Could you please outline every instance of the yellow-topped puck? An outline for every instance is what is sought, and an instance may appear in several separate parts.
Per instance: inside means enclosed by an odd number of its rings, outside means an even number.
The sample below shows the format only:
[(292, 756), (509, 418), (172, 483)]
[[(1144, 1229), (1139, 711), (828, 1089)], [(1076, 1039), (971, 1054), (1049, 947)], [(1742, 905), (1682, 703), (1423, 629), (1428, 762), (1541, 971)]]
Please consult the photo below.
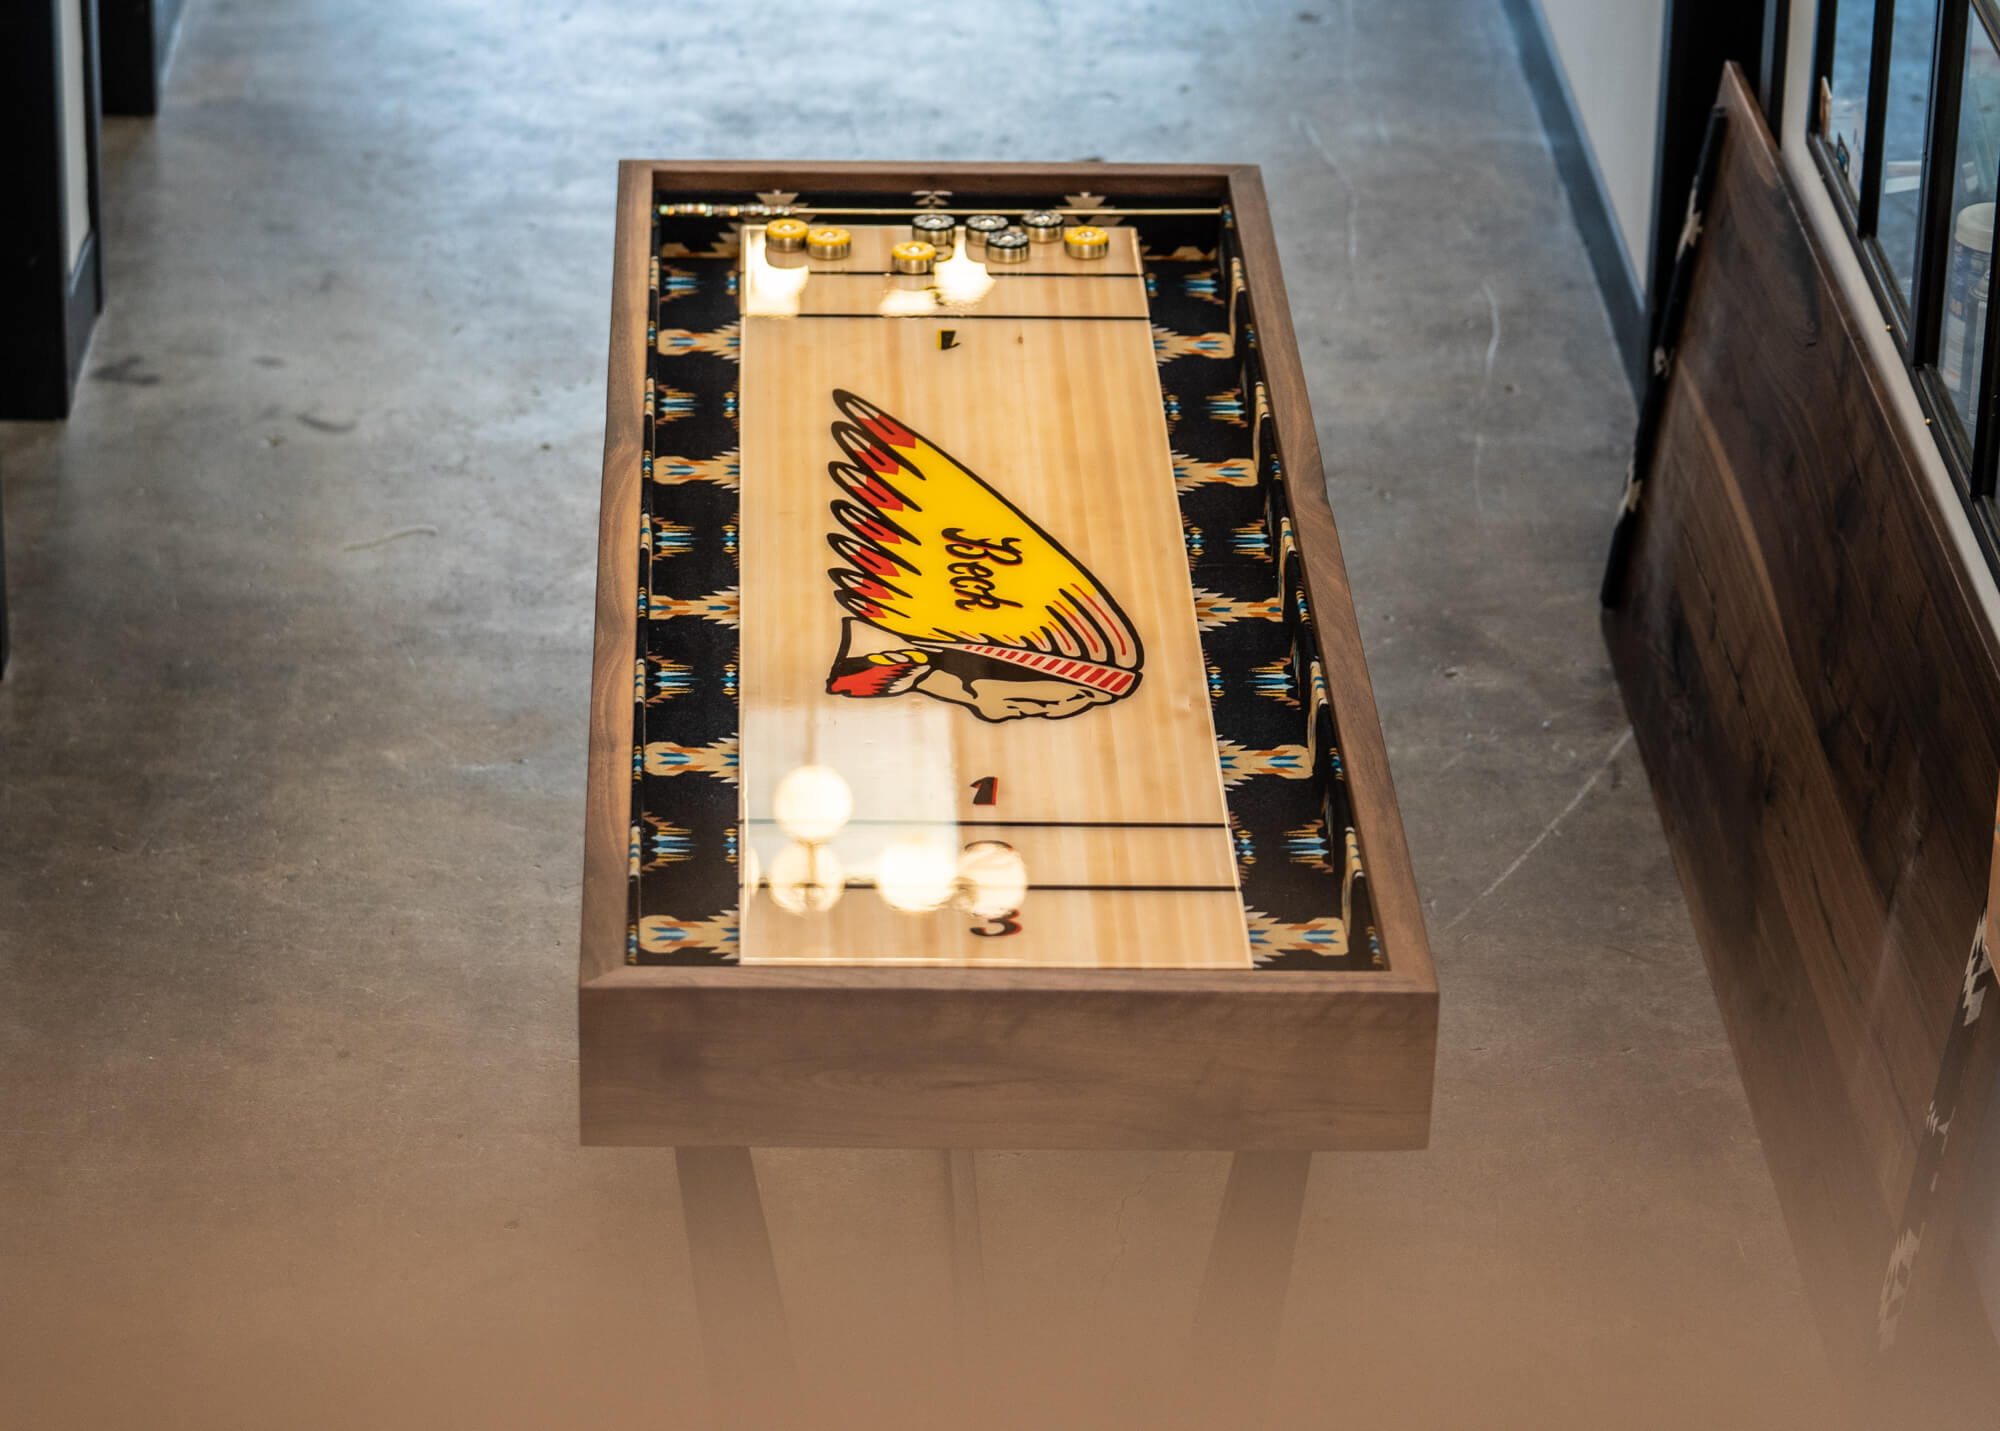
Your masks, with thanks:
[(895, 272), (902, 274), (925, 274), (932, 272), (937, 250), (929, 241), (912, 240), (895, 244), (891, 251), (892, 266)]
[(851, 234), (846, 228), (830, 226), (810, 229), (807, 236), (808, 251), (813, 258), (833, 260), (847, 258), (851, 251)]
[(766, 244), (769, 249), (780, 252), (793, 252), (804, 248), (808, 233), (808, 226), (805, 221), (795, 218), (779, 218), (771, 221), (765, 225)]
[(1085, 259), (1103, 258), (1108, 253), (1109, 237), (1107, 230), (1093, 226), (1078, 226), (1067, 229), (1063, 236), (1065, 248), (1070, 256)]

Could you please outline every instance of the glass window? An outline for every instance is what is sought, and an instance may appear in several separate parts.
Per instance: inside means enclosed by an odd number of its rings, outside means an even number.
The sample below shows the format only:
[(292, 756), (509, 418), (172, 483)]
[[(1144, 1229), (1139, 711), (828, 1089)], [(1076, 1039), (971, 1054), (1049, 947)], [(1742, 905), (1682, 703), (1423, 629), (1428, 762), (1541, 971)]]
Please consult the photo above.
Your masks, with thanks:
[(1932, 55), (1938, 18), (1936, 0), (1900, 0), (1896, 5), (1890, 48), (1882, 146), (1883, 166), (1877, 233), (1907, 310), (1912, 302), (1912, 283), (1919, 240), (1919, 216), (1932, 76)]
[[(1809, 121), (1811, 145), (1828, 185), (1852, 201), (1845, 213), (1865, 277), (1901, 353), (1941, 455), (1974, 518), (1974, 528), (1996, 574), (2000, 564), (2000, 418), (1981, 431), (1982, 416), (2000, 412), (2000, 356), (1986, 353), (2000, 185), (2000, 0), (1819, 0), (1816, 94)], [(1992, 1264), (2000, 1280), (2000, 1213), (1996, 1213)]]
[(1974, 432), (1988, 300), (1995, 216), (1996, 179), (2000, 179), (2000, 51), (1976, 19), (1968, 28), (1961, 97), (1951, 213), (1951, 240), (1946, 268), (1943, 318), (1938, 359), (1939, 375), (1969, 433)]
[(1837, 0), (1829, 76), (1822, 94), (1822, 131), (1835, 162), (1845, 176), (1851, 192), (1859, 193), (1875, 6), (1872, 0)]

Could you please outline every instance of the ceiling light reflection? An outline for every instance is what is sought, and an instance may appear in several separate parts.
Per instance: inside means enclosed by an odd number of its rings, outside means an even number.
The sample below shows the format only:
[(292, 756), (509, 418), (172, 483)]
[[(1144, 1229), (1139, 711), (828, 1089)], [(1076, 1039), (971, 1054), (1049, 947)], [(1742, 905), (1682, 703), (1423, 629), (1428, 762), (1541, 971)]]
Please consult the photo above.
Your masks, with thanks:
[(967, 246), (959, 245), (949, 257), (940, 260), (934, 265), (933, 278), (939, 301), (953, 307), (969, 307), (977, 304), (990, 292), (996, 281), (983, 263), (972, 257)]
[(830, 909), (842, 896), (845, 878), (844, 868), (832, 852), (817, 844), (795, 843), (786, 847), (772, 863), (769, 880), (772, 899), (782, 909), (794, 914), (817, 913)]
[(893, 908), (912, 914), (938, 910), (951, 899), (958, 882), (958, 861), (950, 845), (935, 838), (920, 836), (897, 839), (884, 847), (877, 859), (875, 881), (883, 900)]
[(779, 782), (773, 794), (773, 815), (784, 832), (796, 840), (808, 843), (825, 842), (845, 826), (853, 811), (853, 796), (848, 784), (836, 770), (818, 765), (802, 765), (787, 773)]
[(979, 841), (966, 846), (958, 861), (959, 899), (961, 907), (982, 918), (994, 919), (1019, 909), (1027, 891), (1027, 874), (1023, 859), (1012, 846), (999, 841)]
[(803, 292), (812, 271), (804, 265), (779, 267), (768, 259), (763, 233), (753, 230), (746, 233), (746, 290), (743, 312), (752, 316), (795, 316), (801, 311)]

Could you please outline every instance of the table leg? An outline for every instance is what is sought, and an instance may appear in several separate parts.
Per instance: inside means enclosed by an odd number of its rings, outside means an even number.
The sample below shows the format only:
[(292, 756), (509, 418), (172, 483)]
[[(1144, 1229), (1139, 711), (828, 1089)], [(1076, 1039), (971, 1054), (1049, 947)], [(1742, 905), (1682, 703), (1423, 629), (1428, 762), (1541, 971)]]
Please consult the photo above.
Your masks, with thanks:
[(750, 1151), (743, 1147), (683, 1147), (675, 1150), (693, 1277), (693, 1285), (717, 1426), (762, 1430), (795, 1425), (798, 1419), (797, 1381), (779, 1285)]
[(1238, 1152), (1234, 1156), (1197, 1305), (1191, 1361), (1190, 1425), (1248, 1427), (1262, 1425), (1311, 1161), (1311, 1152)]
[(981, 1222), (973, 1151), (964, 1149), (936, 1150), (939, 1197), (939, 1226), (949, 1256), (953, 1374), (947, 1424), (976, 1431), (993, 1424), (988, 1392), (991, 1350), (987, 1332), (987, 1314)]
[(962, 1357), (985, 1340), (986, 1301), (982, 1235), (973, 1151), (957, 1149), (938, 1151), (945, 1192), (945, 1223), (949, 1238), (953, 1313)]

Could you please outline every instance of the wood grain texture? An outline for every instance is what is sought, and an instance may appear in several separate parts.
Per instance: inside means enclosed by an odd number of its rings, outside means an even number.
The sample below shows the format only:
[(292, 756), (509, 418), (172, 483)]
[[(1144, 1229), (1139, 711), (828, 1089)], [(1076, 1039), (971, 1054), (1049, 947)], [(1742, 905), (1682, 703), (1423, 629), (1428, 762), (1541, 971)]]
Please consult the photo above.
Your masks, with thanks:
[[(781, 909), (767, 884), (745, 897), (742, 943), (744, 963), (814, 961), (1251, 968), (1206, 681), (1151, 330), (1145, 322), (1062, 321), (1061, 294), (1092, 289), (1145, 305), (1134, 234), (1115, 228), (1106, 260), (1049, 259), (1059, 276), (1007, 281), (1052, 305), (1036, 317), (985, 322), (941, 348), (942, 319), (744, 317), (741, 342), (742, 502), (741, 776), (748, 841), (767, 880), (790, 840), (773, 816), (778, 782), (802, 764), (838, 771), (853, 794), (853, 817), (829, 844), (848, 880), (872, 880), (884, 851), (919, 844), (954, 860), (964, 840), (1007, 841), (1023, 861), (1032, 889), (1005, 935), (949, 906), (925, 915), (888, 909), (874, 888), (854, 888), (823, 913)], [(833, 484), (835, 390), (861, 394), (954, 458), (1055, 540), (1130, 620), (1145, 651), (1138, 687), (1126, 697), (1067, 718), (990, 721), (919, 692), (863, 701), (828, 691), (828, 670), (850, 624), (827, 577)], [(973, 520), (975, 533), (1028, 541), (1023, 570), (1034, 570), (1046, 544), (1003, 508), (956, 518), (951, 469), (890, 480), (937, 521)], [(891, 578), (912, 593), (945, 580), (947, 555), (921, 540), (900, 547), (914, 567)], [(962, 614), (946, 599), (945, 615), (979, 631), (1047, 620), (1034, 606)], [(980, 818), (1070, 824), (1066, 830), (951, 827)], [(992, 806), (974, 806), (974, 781), (994, 779)], [(858, 228), (855, 247), (892, 236), (891, 229)], [(1112, 826), (1135, 821), (1199, 827), (1126, 831)], [(745, 258), (754, 281), (759, 255), (754, 243)]]
[[(596, 1144), (1282, 1149), (1421, 1147), (1428, 1134), (1437, 1022), (1437, 989), (1331, 513), (1261, 184), (1253, 167), (682, 163), (634, 161), (623, 169), (606, 478), (586, 852), (585, 930), (579, 1000), (583, 1141)], [(1376, 972), (764, 967), (625, 967), (622, 962), (632, 629), (624, 594), (632, 589), (638, 486), (638, 416), (643, 385), (645, 265), (652, 193), (899, 188), (979, 193), (1103, 193), (1231, 204), (1236, 216), (1301, 547), (1389, 967)]]
[[(1385, 1149), (1421, 1146), (1427, 1134), (1436, 1003), (1430, 993), (1340, 993), (1258, 973), (816, 968), (634, 969), (581, 990), (585, 1141), (592, 1144), (918, 1147), (937, 1144), (945, 1130), (962, 1146), (981, 1148)], [(659, 973), (711, 975), (662, 986)]]
[(1891, 411), (1860, 331), (1791, 192), (1762, 116), (1733, 68), (1722, 87), (1730, 122), (1652, 472), (1647, 474), (1632, 553), (1605, 633), (1764, 1147), (1825, 1338), (1836, 1359), (1873, 1353), (1878, 1296), (1989, 871), (1993, 792), (2000, 775), (1993, 725), (2000, 671), (1918, 465)]
[(814, 191), (879, 189), (899, 198), (914, 190), (943, 190), (961, 198), (978, 194), (1075, 193), (1206, 201), (1229, 198), (1232, 181), (1255, 167), (1211, 164), (1053, 164), (1026, 162), (763, 161), (623, 160), (653, 172), (657, 190), (696, 200), (718, 191), (790, 191), (810, 196)]
[[(2000, 818), (1996, 818), (1993, 860), (1982, 926), (1968, 957), (1920, 1143), (1916, 1169), (1898, 1225), (1900, 1231), (1886, 1270), (1880, 1308), (1879, 1344), (1891, 1363), (1905, 1359), (1907, 1347), (1917, 1346), (1921, 1361), (1933, 1342), (1964, 1349), (1970, 1342), (1975, 1362), (1992, 1348), (1958, 1334), (1961, 1321), (1990, 1322), (1993, 1312), (1977, 1315), (1977, 1289), (1969, 1286), (1973, 1255), (1959, 1243), (1960, 1228), (1991, 1227), (1994, 1209), (1980, 1204), (1975, 1169), (1995, 1135), (1988, 1122), (1996, 1079), (2000, 1079), (2000, 985), (1996, 984), (1991, 952), (2000, 948)], [(2000, 1367), (1987, 1365), (1986, 1381), (2000, 1380)]]
[(626, 897), (628, 829), (631, 817), (632, 671), (637, 640), (638, 541), (648, 320), (647, 309), (653, 179), (650, 167), (627, 160), (620, 164), (606, 405), (606, 434), (601, 492), (587, 769), (580, 975), (583, 982), (623, 966), (627, 918)]

